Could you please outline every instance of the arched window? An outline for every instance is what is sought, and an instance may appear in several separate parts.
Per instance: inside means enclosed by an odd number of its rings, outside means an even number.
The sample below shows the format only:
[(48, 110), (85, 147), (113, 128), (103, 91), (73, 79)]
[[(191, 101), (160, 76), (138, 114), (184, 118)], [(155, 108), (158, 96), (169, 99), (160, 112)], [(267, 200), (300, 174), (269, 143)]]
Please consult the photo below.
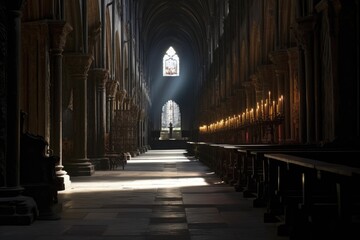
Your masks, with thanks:
[(179, 58), (174, 49), (170, 46), (163, 58), (163, 76), (179, 76)]
[(160, 139), (180, 139), (181, 137), (181, 118), (180, 109), (178, 104), (172, 100), (169, 100), (164, 104), (162, 108), (161, 123), (161, 134)]

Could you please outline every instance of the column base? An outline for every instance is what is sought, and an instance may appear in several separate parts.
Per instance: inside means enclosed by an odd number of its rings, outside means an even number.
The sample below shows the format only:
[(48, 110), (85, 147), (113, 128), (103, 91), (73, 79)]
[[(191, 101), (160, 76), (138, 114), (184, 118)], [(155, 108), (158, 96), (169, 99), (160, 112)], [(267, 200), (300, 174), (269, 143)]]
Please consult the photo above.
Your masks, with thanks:
[(66, 174), (62, 175), (57, 175), (56, 179), (57, 183), (57, 187), (58, 191), (60, 191), (68, 189), (71, 187), (71, 183), (70, 176)]
[(63, 170), (64, 166), (62, 165), (58, 165), (55, 167), (56, 173), (56, 178), (57, 184), (56, 182), (57, 188), (57, 190), (60, 191), (65, 190), (70, 188), (71, 186), (70, 176), (68, 175), (66, 171)]
[(10, 189), (5, 188), (0, 190), (0, 225), (30, 225), (37, 218), (39, 213), (36, 202), (33, 198), (27, 196), (19, 195), (22, 189), (23, 188), (8, 188)]
[(89, 159), (73, 159), (68, 163), (64, 164), (65, 168), (66, 168), (69, 175), (72, 176), (90, 176), (94, 174), (95, 173), (95, 169), (94, 165), (90, 162), (89, 163)]

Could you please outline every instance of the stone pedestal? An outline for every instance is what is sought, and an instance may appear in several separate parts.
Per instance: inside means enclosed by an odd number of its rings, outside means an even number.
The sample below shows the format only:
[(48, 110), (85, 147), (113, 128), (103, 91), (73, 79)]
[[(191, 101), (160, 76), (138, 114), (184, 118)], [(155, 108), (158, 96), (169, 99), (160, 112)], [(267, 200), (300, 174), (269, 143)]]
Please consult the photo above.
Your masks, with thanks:
[(34, 199), (30, 197), (20, 195), (23, 189), (24, 188), (12, 188), (0, 189), (0, 225), (30, 225), (37, 217), (39, 213), (36, 203)]

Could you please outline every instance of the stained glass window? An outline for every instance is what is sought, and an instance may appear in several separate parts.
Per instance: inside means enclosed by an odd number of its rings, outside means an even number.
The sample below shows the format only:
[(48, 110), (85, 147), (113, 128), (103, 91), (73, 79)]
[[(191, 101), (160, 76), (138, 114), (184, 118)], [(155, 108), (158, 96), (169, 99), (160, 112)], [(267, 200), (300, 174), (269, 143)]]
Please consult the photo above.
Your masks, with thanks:
[(163, 58), (163, 76), (179, 76), (179, 58), (174, 49), (170, 46)]
[(159, 140), (165, 140), (169, 139), (173, 140), (180, 139), (182, 138), (181, 127), (181, 118), (180, 109), (178, 104), (172, 100), (169, 100), (164, 104), (162, 108), (161, 121), (161, 129), (160, 136)]
[(180, 109), (178, 104), (172, 100), (169, 100), (162, 108), (162, 130), (167, 130), (169, 129), (170, 123), (174, 130), (180, 130), (181, 128), (181, 118)]

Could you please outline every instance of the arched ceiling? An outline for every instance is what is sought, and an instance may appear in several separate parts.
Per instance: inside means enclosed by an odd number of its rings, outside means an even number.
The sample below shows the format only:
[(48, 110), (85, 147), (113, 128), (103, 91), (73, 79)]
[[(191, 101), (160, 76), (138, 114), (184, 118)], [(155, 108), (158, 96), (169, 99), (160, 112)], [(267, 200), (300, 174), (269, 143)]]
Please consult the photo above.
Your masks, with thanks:
[(201, 55), (207, 38), (206, 34), (207, 26), (209, 22), (209, 11), (208, 0), (139, 0), (139, 16), (141, 23), (141, 33), (144, 43), (144, 48), (146, 52), (151, 52), (151, 48), (157, 51), (163, 49), (163, 44), (170, 42), (174, 42), (184, 46), (189, 46), (198, 59)]
[[(214, 0), (138, 0), (136, 3), (136, 16), (139, 22), (139, 32), (142, 46), (144, 53), (144, 67), (151, 69), (146, 72), (151, 76), (148, 76), (151, 92), (151, 99), (153, 104), (158, 110), (168, 100), (175, 100), (180, 106), (183, 112), (193, 112), (196, 98), (196, 82), (199, 82), (200, 73), (205, 60), (206, 53), (208, 50), (207, 35), (211, 16), (210, 9), (212, 9)], [(169, 46), (173, 46), (180, 58), (180, 76), (176, 79), (171, 79), (162, 77), (162, 58)]]

